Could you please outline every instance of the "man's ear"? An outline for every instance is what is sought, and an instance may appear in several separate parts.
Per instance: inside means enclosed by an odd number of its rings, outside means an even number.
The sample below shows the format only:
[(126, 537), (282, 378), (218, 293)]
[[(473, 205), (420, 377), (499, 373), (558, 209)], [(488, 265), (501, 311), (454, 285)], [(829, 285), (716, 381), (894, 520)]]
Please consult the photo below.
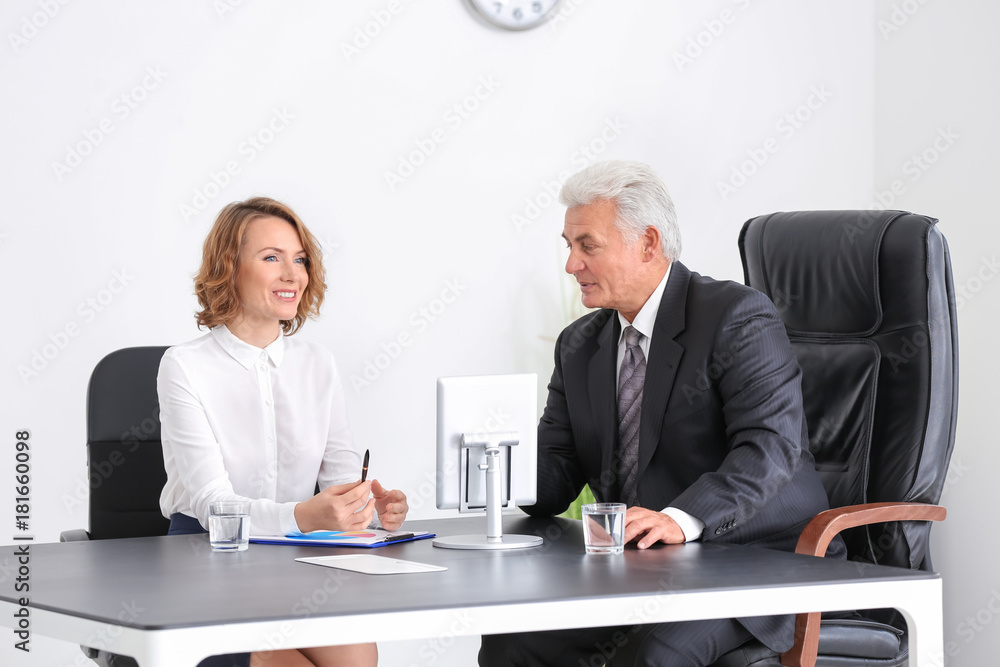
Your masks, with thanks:
[(653, 226), (648, 226), (639, 241), (642, 243), (643, 261), (651, 261), (662, 255), (662, 240), (659, 230)]

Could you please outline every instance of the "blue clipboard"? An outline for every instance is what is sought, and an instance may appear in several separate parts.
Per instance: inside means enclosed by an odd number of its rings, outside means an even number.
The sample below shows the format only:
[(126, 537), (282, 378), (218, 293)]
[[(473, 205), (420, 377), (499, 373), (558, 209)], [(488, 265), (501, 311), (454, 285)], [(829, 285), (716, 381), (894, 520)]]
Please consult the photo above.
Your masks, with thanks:
[(365, 548), (376, 548), (404, 542), (419, 540), (435, 537), (434, 533), (422, 531), (413, 532), (401, 531), (387, 531), (380, 529), (366, 529), (358, 531), (315, 531), (304, 534), (300, 533), (281, 536), (250, 536), (250, 542), (260, 544), (277, 544), (307, 546)]

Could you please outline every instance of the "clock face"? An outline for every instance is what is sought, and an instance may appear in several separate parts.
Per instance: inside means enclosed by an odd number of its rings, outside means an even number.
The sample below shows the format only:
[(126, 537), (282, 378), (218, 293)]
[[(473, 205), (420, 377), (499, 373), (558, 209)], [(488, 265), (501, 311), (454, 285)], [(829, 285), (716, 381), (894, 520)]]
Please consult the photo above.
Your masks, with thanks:
[(473, 8), (490, 23), (509, 30), (522, 30), (535, 27), (543, 23), (554, 15), (562, 0), (468, 0)]

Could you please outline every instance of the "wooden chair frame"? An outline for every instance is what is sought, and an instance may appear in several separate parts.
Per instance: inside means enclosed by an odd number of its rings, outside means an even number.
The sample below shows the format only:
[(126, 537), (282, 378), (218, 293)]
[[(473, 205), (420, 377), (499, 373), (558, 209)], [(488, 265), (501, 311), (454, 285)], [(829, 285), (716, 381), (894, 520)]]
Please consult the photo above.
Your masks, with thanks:
[[(946, 509), (940, 506), (921, 503), (893, 502), (882, 502), (849, 506), (828, 510), (816, 515), (803, 531), (797, 544), (796, 553), (821, 557), (825, 555), (828, 546), (835, 536), (844, 530), (865, 525), (895, 521), (943, 521), (946, 516)], [(805, 613), (797, 615), (795, 626), (795, 642), (792, 649), (782, 654), (781, 661), (785, 667), (814, 667), (817, 662), (821, 613)]]

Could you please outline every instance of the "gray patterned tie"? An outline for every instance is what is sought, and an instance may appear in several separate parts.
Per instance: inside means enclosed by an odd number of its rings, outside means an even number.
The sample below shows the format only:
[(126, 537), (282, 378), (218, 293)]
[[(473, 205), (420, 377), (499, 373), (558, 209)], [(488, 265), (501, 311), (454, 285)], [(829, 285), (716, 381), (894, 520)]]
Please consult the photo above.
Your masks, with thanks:
[(642, 334), (629, 325), (624, 331), (627, 348), (620, 371), (618, 390), (618, 476), (622, 501), (631, 506), (636, 502), (640, 417), (646, 361), (639, 343)]

